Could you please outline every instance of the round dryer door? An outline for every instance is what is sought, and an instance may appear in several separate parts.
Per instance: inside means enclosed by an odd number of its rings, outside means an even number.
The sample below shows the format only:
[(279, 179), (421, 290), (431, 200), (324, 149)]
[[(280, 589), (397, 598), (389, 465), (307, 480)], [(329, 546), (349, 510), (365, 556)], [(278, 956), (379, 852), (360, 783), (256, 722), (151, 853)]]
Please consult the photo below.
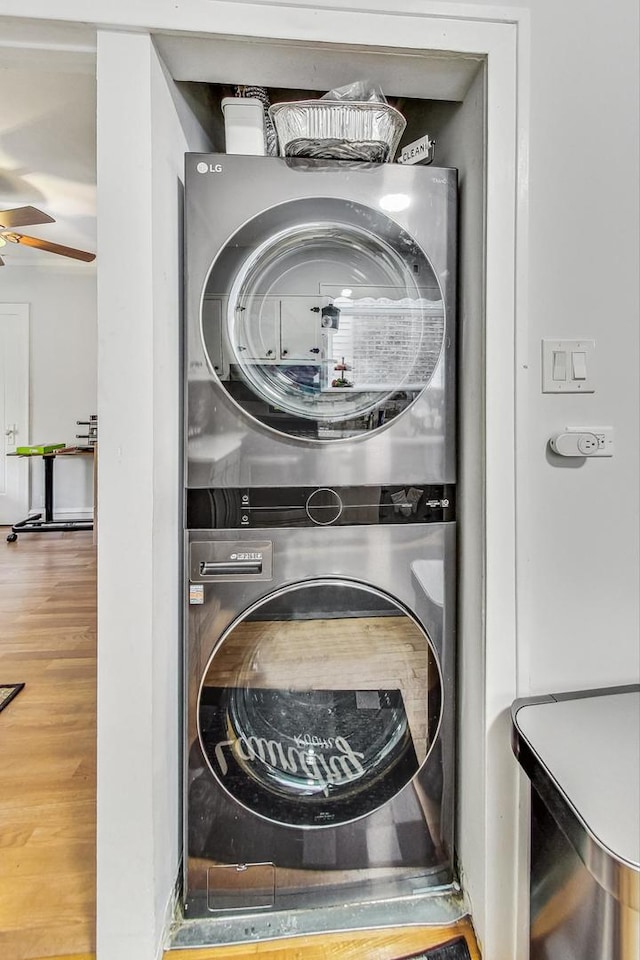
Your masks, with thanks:
[(198, 726), (201, 746), (215, 779), (237, 802), (259, 816), (282, 824), (309, 827), (335, 825), (365, 816), (398, 794), (424, 765), (439, 731), (442, 703), (440, 670), (428, 637), (416, 620), (393, 598), (371, 587), (340, 580), (318, 580), (287, 587), (256, 603), (227, 630), (210, 659), (202, 679), (198, 707)]
[(322, 441), (339, 440), (379, 429), (410, 406), (434, 376), (443, 345), (445, 320), (440, 287), (427, 256), (405, 230), (380, 211), (328, 197), (282, 203), (249, 221), (229, 240), (212, 265), (202, 302), (219, 301), (216, 311), (202, 309), (202, 331), (206, 354), (232, 399), (251, 417), (287, 435)]

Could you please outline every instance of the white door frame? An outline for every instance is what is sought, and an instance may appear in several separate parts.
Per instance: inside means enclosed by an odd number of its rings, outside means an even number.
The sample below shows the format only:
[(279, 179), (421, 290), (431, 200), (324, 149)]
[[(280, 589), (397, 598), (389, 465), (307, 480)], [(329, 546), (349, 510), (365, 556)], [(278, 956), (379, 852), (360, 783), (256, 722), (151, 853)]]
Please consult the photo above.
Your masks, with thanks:
[[(477, 731), (469, 731), (483, 758), (483, 781), (477, 784), (477, 823), (464, 823), (461, 837), (467, 885), (486, 956), (496, 960), (511, 960), (515, 955), (516, 889), (514, 864), (522, 847), (518, 834), (518, 783), (509, 749), (508, 703), (517, 695), (515, 503), (516, 360), (525, 345), (528, 262), (529, 16), (527, 9), (409, 0), (398, 0), (392, 13), (387, 0), (351, 0), (346, 11), (341, 0), (290, 0), (288, 4), (212, 0), (158, 0), (153, 4), (114, 0), (101, 6), (100, 29), (189, 32), (243, 38), (301, 41), (314, 45), (337, 43), (375, 48), (381, 53), (428, 50), (453, 51), (487, 58), (486, 309), (484, 403), (484, 517), (482, 650), (479, 656), (484, 669)], [(118, 823), (101, 824), (101, 833), (109, 839), (114, 888), (122, 882), (121, 863), (130, 862), (128, 890), (155, 883), (158, 901), (170, 897), (165, 878), (156, 879), (153, 851), (118, 850)], [(6, 16), (88, 24), (85, 0), (63, 0), (52, 10), (48, 0), (3, 0)], [(135, 706), (140, 722), (131, 728), (145, 730), (145, 751), (157, 750), (164, 718), (159, 715), (154, 725), (147, 721), (152, 714), (151, 691), (146, 692)], [(125, 597), (119, 582), (109, 590), (110, 567), (118, 568), (116, 554), (105, 565), (99, 592), (102, 603), (137, 604), (140, 585), (132, 582)], [(127, 543), (128, 505), (102, 501), (101, 507)], [(142, 203), (127, 233), (134, 238), (147, 209)], [(127, 423), (104, 423), (108, 435), (126, 435)], [(148, 436), (148, 447), (135, 455), (154, 461), (154, 437)], [(154, 828), (156, 847), (169, 826), (159, 819)], [(106, 730), (102, 739), (111, 754), (120, 748)], [(118, 199), (105, 193), (100, 205), (105, 211), (113, 200), (115, 219)], [(101, 369), (101, 379), (113, 374), (117, 383), (118, 371)], [(141, 284), (147, 283), (151, 273), (141, 270)], [(100, 76), (102, 84), (115, 79), (115, 74)], [(61, 47), (59, 30), (50, 47)], [(98, 163), (108, 161), (106, 145)], [(149, 807), (149, 818), (157, 817), (156, 809)], [(101, 642), (108, 649), (109, 636)]]
[[(8, 375), (2, 385), (5, 392), (5, 403), (9, 400), (10, 410), (5, 409), (4, 421), (1, 425), (3, 433), (9, 423), (17, 425), (17, 433), (5, 447), (3, 436), (3, 451), (12, 452), (17, 445), (29, 444), (30, 414), (30, 354), (29, 305), (25, 303), (0, 303), (0, 321), (11, 320), (15, 339), (10, 359), (14, 366), (5, 371)], [(7, 496), (12, 502), (11, 507), (3, 505), (0, 523), (12, 524), (26, 517), (29, 506), (29, 463), (27, 459), (9, 457), (6, 461)]]

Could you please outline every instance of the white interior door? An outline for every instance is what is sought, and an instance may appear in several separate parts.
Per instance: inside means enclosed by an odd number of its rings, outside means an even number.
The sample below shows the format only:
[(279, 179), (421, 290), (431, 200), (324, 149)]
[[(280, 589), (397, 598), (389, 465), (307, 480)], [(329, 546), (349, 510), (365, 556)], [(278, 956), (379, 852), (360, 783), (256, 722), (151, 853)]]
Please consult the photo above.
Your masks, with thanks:
[(2, 455), (0, 459), (0, 524), (12, 524), (25, 517), (28, 511), (29, 489), (28, 459), (7, 457), (19, 446), (29, 444), (29, 309), (27, 304), (0, 304), (0, 423), (1, 437), (0, 448)]

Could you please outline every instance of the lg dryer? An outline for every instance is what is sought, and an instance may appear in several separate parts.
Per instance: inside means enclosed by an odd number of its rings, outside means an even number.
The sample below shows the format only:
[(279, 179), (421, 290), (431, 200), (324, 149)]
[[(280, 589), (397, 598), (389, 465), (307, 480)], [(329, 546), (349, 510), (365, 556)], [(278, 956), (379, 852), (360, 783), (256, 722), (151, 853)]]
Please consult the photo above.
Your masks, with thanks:
[(264, 487), (286, 483), (292, 485), (453, 482), (455, 478), (454, 391), (456, 172), (450, 169), (329, 161), (199, 154), (186, 156), (186, 220), (187, 428), (186, 485), (191, 488)]

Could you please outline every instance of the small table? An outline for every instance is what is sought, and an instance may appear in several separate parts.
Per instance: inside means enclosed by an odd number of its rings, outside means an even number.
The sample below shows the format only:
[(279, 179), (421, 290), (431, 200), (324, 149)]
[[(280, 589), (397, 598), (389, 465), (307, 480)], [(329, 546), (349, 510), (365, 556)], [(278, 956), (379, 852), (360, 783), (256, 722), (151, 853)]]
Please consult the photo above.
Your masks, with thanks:
[(23, 454), (11, 453), (6, 456), (42, 457), (44, 465), (44, 512), (29, 516), (12, 525), (11, 532), (7, 537), (7, 542), (16, 542), (19, 533), (29, 533), (68, 532), (81, 530), (88, 531), (93, 530), (93, 519), (77, 520), (55, 520), (53, 514), (54, 492), (54, 462), (57, 456), (94, 456), (94, 447), (72, 447), (58, 449), (50, 453), (40, 454)]

